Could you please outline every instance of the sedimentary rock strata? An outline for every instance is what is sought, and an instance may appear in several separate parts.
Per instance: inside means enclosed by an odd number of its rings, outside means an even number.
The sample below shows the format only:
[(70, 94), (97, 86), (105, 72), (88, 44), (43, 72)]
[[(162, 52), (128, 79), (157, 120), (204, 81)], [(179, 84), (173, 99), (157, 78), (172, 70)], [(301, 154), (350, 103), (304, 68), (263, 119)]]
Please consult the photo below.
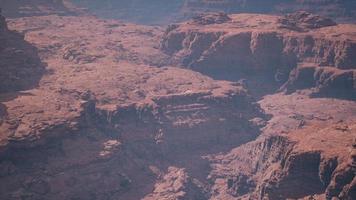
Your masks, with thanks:
[[(259, 198), (265, 197), (272, 199), (294, 199), (303, 198), (311, 194), (319, 194), (320, 199), (330, 199), (337, 196), (343, 199), (352, 199), (349, 188), (354, 187), (352, 181), (355, 172), (352, 166), (351, 155), (347, 153), (352, 147), (353, 129), (344, 124), (340, 123), (327, 128), (313, 127), (309, 127), (305, 129), (306, 133), (290, 133), (289, 137), (279, 136), (271, 136), (249, 143), (248, 146), (242, 146), (234, 150), (226, 155), (214, 158), (217, 163), (213, 165), (213, 172), (210, 176), (215, 182), (215, 187), (219, 190), (215, 199), (233, 199), (237, 197), (261, 199)], [(349, 140), (337, 140), (334, 134), (341, 134)], [(305, 144), (305, 139), (309, 139), (309, 144)], [(303, 142), (299, 137), (306, 137)], [(321, 129), (315, 132), (312, 128)], [(296, 186), (300, 189), (295, 190)]]
[(44, 72), (44, 65), (41, 61), (38, 55), (37, 49), (31, 44), (24, 40), (24, 36), (17, 32), (9, 30), (5, 21), (4, 17), (0, 15), (0, 59), (0, 69), (2, 73), (0, 75), (0, 79), (1, 83), (0, 88), (0, 93), (6, 92), (10, 92), (22, 90), (30, 88), (36, 85), (39, 80)]
[(356, 136), (355, 67), (355, 24), (337, 24), (330, 19), (304, 12), (281, 16), (250, 14), (228, 15), (220, 12), (199, 15), (187, 22), (171, 25), (166, 29), (156, 26), (138, 25), (115, 20), (106, 20), (91, 16), (69, 16), (47, 15), (42, 12), (41, 16), (21, 17), (6, 21), (0, 16), (0, 71), (0, 156), (0, 199), (195, 199), (348, 199), (355, 199), (355, 140)]
[[(212, 70), (216, 71), (220, 68), (235, 70), (238, 75), (245, 78), (251, 74), (255, 76), (261, 73), (277, 82), (284, 83), (288, 78), (290, 72), (294, 71), (294, 75), (289, 79), (293, 79), (307, 69), (298, 67), (307, 64), (319, 69), (312, 77), (312, 85), (318, 85), (326, 90), (331, 89), (340, 90), (348, 88), (347, 93), (353, 98), (355, 78), (353, 74), (356, 64), (353, 57), (355, 43), (352, 32), (356, 29), (353, 25), (337, 24), (327, 19), (303, 12), (280, 17), (263, 15), (240, 14), (230, 16), (231, 20), (221, 23), (216, 23), (208, 25), (200, 25), (195, 21), (174, 25), (167, 30), (161, 45), (162, 50), (172, 55), (172, 63), (178, 64), (206, 73)], [(335, 73), (331, 72), (327, 67), (335, 68)], [(214, 18), (213, 14), (210, 18)]]
[[(180, 162), (199, 156), (201, 151), (213, 152), (252, 140), (258, 135), (258, 130), (248, 120), (252, 118), (264, 116), (242, 85), (225, 81), (217, 81), (196, 72), (172, 67), (156, 67), (149, 64), (165, 62), (166, 56), (159, 51), (156, 37), (161, 33), (159, 28), (141, 26), (97, 19), (92, 17), (66, 17), (45, 16), (41, 17), (23, 18), (10, 21), (9, 26), (25, 34), (25, 38), (37, 48), (41, 61), (47, 63), (46, 73), (36, 87), (9, 99), (2, 95), (2, 103), (7, 112), (2, 116), (1, 129), (1, 166), (4, 170), (0, 180), (9, 183), (1, 188), (1, 198), (39, 198), (60, 199), (83, 198), (115, 198), (136, 199), (149, 193), (154, 185), (156, 175), (150, 166), (155, 166), (161, 170), (168, 165), (179, 165), (175, 160), (176, 156), (185, 155), (187, 159), (179, 158)], [(60, 35), (52, 33), (58, 32), (58, 27), (63, 31)], [(141, 48), (142, 40), (146, 44), (146, 48)], [(194, 170), (194, 166), (185, 168)], [(73, 28), (78, 30), (73, 34)]]
[(354, 10), (356, 5), (354, 1), (350, 0), (341, 1), (333, 0), (289, 0), (285, 1), (277, 0), (268, 1), (248, 0), (186, 0), (182, 8), (182, 12), (188, 14), (204, 12), (210, 11), (223, 11), (231, 14), (234, 13), (259, 13), (282, 14), (289, 13), (302, 10), (335, 18), (339, 21), (355, 21), (355, 14)]

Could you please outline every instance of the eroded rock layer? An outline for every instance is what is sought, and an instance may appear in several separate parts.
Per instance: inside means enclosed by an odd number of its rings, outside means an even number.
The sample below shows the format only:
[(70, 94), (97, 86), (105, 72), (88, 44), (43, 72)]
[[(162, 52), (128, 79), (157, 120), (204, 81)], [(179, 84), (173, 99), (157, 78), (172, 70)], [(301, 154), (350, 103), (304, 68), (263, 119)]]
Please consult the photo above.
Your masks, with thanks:
[(343, 24), (337, 25), (331, 20), (303, 12), (282, 17), (247, 14), (231, 15), (229, 20), (222, 22), (214, 22), (214, 19), (219, 20), (218, 16), (210, 15), (210, 24), (196, 22), (198, 18), (186, 23), (171, 25), (166, 32), (160, 48), (172, 56), (172, 63), (188, 67), (206, 73), (216, 74), (225, 70), (235, 70), (237, 75), (241, 77), (255, 76), (262, 73), (264, 77), (269, 77), (276, 82), (284, 83), (288, 78), (290, 71), (295, 70), (290, 81), (294, 83), (300, 73), (307, 73), (307, 68), (298, 68), (305, 63), (319, 71), (302, 77), (310, 80), (310, 87), (317, 85), (321, 91), (332, 94), (332, 90), (347, 90), (344, 94), (349, 98), (355, 98), (355, 78), (354, 74), (356, 63), (353, 56), (356, 43), (354, 36), (355, 26)]
[(24, 40), (24, 36), (14, 31), (9, 30), (5, 21), (4, 17), (0, 15), (0, 69), (2, 73), (0, 75), (0, 79), (1, 83), (0, 88), (0, 93), (7, 92), (17, 91), (27, 89), (32, 87), (36, 85), (44, 72), (44, 65), (41, 61), (38, 55), (37, 49), (31, 44)]
[[(171, 67), (157, 67), (148, 65), (163, 62), (166, 58), (158, 49), (157, 38), (161, 32), (159, 28), (139, 26), (112, 21), (101, 20), (93, 17), (68, 17), (44, 16), (12, 20), (9, 26), (25, 33), (25, 39), (37, 47), (41, 61), (46, 62), (48, 71), (39, 82), (39, 86), (11, 98), (1, 95), (1, 101), (7, 112), (2, 116), (1, 127), (1, 182), (8, 182), (1, 189), (1, 198), (6, 199), (26, 198), (35, 199), (91, 199), (118, 199), (139, 199), (149, 193), (153, 187), (157, 176), (165, 171), (166, 166), (182, 166), (188, 170), (197, 171), (196, 166), (188, 164), (190, 159), (196, 159), (199, 165), (205, 165), (200, 156), (203, 152), (214, 152), (241, 144), (253, 139), (258, 135), (258, 131), (248, 119), (264, 116), (242, 85), (225, 81), (216, 81), (206, 76), (189, 70)], [(146, 44), (146, 48), (141, 48), (142, 40)], [(61, 28), (61, 34), (54, 34)]]
[[(356, 136), (355, 67), (355, 25), (338, 24), (327, 18), (303, 12), (280, 17), (254, 14), (228, 15), (221, 13), (199, 15), (188, 22), (169, 26), (166, 31), (160, 27), (138, 25), (88, 16), (43, 16), (18, 18), (7, 21), (0, 17), (1, 35), (1, 81), (6, 84), (0, 92), (0, 199), (188, 199), (265, 199), (269, 200), (290, 199), (355, 199), (355, 140)], [(287, 93), (275, 93), (279, 88)]]

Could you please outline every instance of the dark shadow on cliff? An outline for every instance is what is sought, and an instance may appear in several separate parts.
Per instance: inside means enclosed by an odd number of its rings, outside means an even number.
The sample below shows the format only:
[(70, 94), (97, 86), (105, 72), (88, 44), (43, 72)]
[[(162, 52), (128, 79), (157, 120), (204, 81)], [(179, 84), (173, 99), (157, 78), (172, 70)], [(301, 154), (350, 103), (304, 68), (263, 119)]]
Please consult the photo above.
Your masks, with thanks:
[(356, 99), (356, 87), (355, 83), (356, 75), (355, 77), (356, 70), (352, 69), (342, 69), (326, 67), (318, 67), (313, 66), (309, 67), (299, 67), (293, 70), (290, 74), (288, 81), (279, 89), (287, 94), (291, 94), (299, 90), (306, 90), (310, 97), (315, 98), (334, 98), (355, 101)]
[(3, 102), (11, 101), (19, 96), (26, 95), (32, 95), (29, 93), (20, 91), (33, 89), (38, 86), (40, 80), (45, 72), (46, 64), (42, 62), (38, 54), (38, 49), (25, 40), (23, 35), (15, 31), (8, 30), (6, 24), (5, 25), (3, 19), (0, 28), (0, 83), (0, 120), (7, 116), (7, 107)]
[(287, 81), (289, 72), (283, 74), (278, 72), (274, 73), (268, 72), (252, 73), (254, 72), (244, 72), (237, 68), (228, 67), (222, 68), (224, 67), (220, 67), (212, 69), (213, 68), (195, 69), (199, 72), (212, 78), (216, 80), (223, 80), (228, 81), (237, 82), (247, 89), (251, 96), (257, 100), (261, 99), (265, 95), (276, 93), (283, 84)]
[(38, 54), (38, 49), (28, 42), (24, 40), (24, 36), (17, 32), (8, 30), (4, 30), (0, 32), (0, 83), (1, 81), (0, 89), (0, 93), (9, 93), (26, 90), (32, 89), (38, 86), (38, 84), (45, 72), (46, 64), (42, 62)]
[(4, 104), (0, 103), (0, 126), (2, 122), (2, 120), (7, 114), (7, 108)]

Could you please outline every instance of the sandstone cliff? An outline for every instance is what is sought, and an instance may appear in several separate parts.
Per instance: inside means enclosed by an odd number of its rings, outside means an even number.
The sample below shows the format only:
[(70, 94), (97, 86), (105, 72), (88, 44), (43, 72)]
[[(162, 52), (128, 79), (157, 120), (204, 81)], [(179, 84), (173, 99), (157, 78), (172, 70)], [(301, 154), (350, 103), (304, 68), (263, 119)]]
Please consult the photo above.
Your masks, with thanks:
[[(309, 127), (304, 130), (297, 133), (292, 133), (288, 136), (269, 136), (232, 150), (229, 154), (213, 158), (214, 161), (212, 174), (209, 176), (215, 183), (215, 187), (218, 191), (214, 198), (219, 199), (234, 199), (237, 197), (259, 199), (300, 199), (312, 194), (318, 194), (309, 198), (324, 199), (331, 199), (336, 196), (342, 199), (351, 199), (355, 198), (353, 190), (354, 186), (353, 179), (355, 172), (352, 156), (354, 151), (352, 144), (355, 130), (351, 127), (346, 126), (345, 124), (339, 123), (326, 128), (314, 127)], [(335, 134), (343, 135), (341, 140), (336, 138)]]
[(36, 85), (39, 80), (44, 72), (44, 67), (38, 55), (37, 49), (31, 44), (24, 40), (24, 36), (14, 31), (9, 30), (5, 21), (4, 17), (0, 15), (0, 59), (0, 69), (2, 73), (0, 75), (0, 79), (1, 83), (0, 88), (0, 93), (7, 92), (17, 91), (30, 88)]
[[(219, 73), (219, 68), (235, 71), (236, 77), (248, 78), (249, 75), (254, 76), (261, 74), (276, 82), (284, 83), (288, 78), (290, 71), (294, 70), (294, 75), (288, 79), (297, 79), (298, 75), (301, 70), (298, 66), (307, 63), (317, 69), (320, 73), (312, 73), (303, 77), (310, 77), (312, 83), (309, 87), (316, 85), (322, 90), (348, 90), (343, 94), (349, 98), (355, 98), (354, 74), (356, 63), (353, 55), (356, 42), (352, 35), (356, 26), (343, 24), (337, 25), (328, 19), (303, 12), (293, 14), (282, 17), (246, 14), (232, 15), (222, 21), (216, 16), (210, 15), (211, 19), (209, 25), (204, 18), (195, 18), (189, 22), (170, 26), (165, 33), (161, 48), (173, 57), (171, 62), (206, 73), (210, 71)], [(326, 66), (332, 66), (333, 72), (328, 73)], [(292, 80), (288, 82), (296, 82)], [(328, 92), (332, 95), (332, 91)]]
[(226, 12), (231, 14), (236, 13), (256, 13), (283, 14), (303, 10), (314, 13), (322, 15), (331, 17), (340, 21), (344, 21), (355, 22), (355, 11), (356, 3), (351, 0), (337, 1), (339, 0), (283, 0), (270, 0), (266, 1), (252, 0), (186, 0), (182, 8), (182, 12), (186, 13), (187, 15), (191, 15), (197, 13), (213, 11), (213, 12), (220, 11)]
[[(241, 85), (225, 81), (217, 81), (196, 72), (172, 67), (157, 67), (148, 65), (163, 62), (166, 58), (158, 49), (157, 38), (162, 29), (151, 27), (147, 27), (90, 17), (71, 17), (43, 16), (11, 20), (9, 26), (25, 34), (26, 40), (36, 46), (42, 62), (47, 63), (46, 72), (35, 88), (21, 88), (21, 93), (11, 93), (1, 96), (1, 101), (6, 112), (2, 115), (0, 129), (1, 182), (8, 184), (1, 186), (1, 199), (43, 198), (50, 199), (71, 199), (76, 198), (93, 199), (138, 199), (150, 193), (154, 186), (157, 177), (169, 166), (184, 166), (189, 171), (201, 171), (200, 166), (205, 165), (205, 161), (200, 158), (201, 152), (215, 152), (241, 144), (254, 139), (259, 132), (249, 120), (255, 117), (265, 117), (259, 108)], [(196, 160), (197, 165), (189, 164), (192, 159)], [(17, 96), (9, 99), (5, 96), (14, 94)], [(53, 34), (60, 29), (62, 34)], [(147, 46), (142, 49), (142, 42)]]
[[(161, 27), (137, 25), (114, 20), (106, 20), (91, 16), (62, 16), (52, 15), (25, 17), (8, 20), (8, 25), (1, 17), (1, 50), (11, 48), (8, 52), (2, 50), (0, 80), (8, 84), (0, 93), (0, 199), (237, 199), (355, 199), (355, 137), (356, 103), (353, 99), (355, 90), (355, 25), (338, 24), (327, 18), (303, 12), (299, 12), (291, 15), (279, 16), (249, 14), (229, 15), (219, 13), (197, 16), (188, 22), (169, 26), (166, 31)], [(28, 58), (36, 63), (19, 62), (22, 58)], [(18, 49), (23, 50), (20, 56), (14, 53)], [(287, 93), (276, 92), (280, 88)], [(21, 78), (8, 79), (14, 75)]]

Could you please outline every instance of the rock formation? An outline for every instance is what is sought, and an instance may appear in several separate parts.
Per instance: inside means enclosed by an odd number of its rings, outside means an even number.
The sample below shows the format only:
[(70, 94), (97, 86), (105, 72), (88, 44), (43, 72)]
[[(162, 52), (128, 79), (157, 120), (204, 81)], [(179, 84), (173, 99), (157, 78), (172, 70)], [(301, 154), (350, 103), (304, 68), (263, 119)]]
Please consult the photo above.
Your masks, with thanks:
[[(210, 177), (215, 183), (214, 187), (218, 190), (217, 195), (212, 199), (233, 199), (237, 197), (260, 199), (263, 197), (270, 199), (300, 199), (312, 194), (318, 199), (331, 199), (336, 196), (342, 199), (353, 199), (350, 188), (356, 187), (352, 181), (356, 170), (352, 167), (351, 155), (347, 153), (352, 145), (352, 141), (355, 129), (344, 124), (340, 123), (325, 128), (317, 127), (310, 127), (304, 130), (298, 131), (287, 136), (269, 136), (232, 150), (229, 154), (212, 158), (216, 163), (213, 164), (213, 170)], [(335, 134), (343, 135), (343, 139), (339, 139), (335, 138)], [(312, 138), (313, 143), (305, 141)]]
[(0, 15), (0, 69), (2, 73), (0, 75), (0, 79), (1, 83), (0, 88), (0, 93), (6, 92), (10, 92), (22, 90), (30, 88), (36, 85), (39, 80), (44, 72), (43, 64), (38, 56), (37, 49), (27, 42), (21, 34), (14, 31), (10, 31), (8, 28), (4, 17)]
[(244, 13), (276, 14), (280, 15), (302, 10), (333, 18), (339, 22), (350, 22), (354, 23), (356, 20), (356, 11), (355, 13), (356, 3), (352, 0), (345, 0), (341, 1), (337, 0), (271, 0), (266, 1), (256, 0), (170, 0), (168, 4), (165, 0), (151, 0), (150, 2), (143, 0), (104, 0), (100, 1), (94, 0), (24, 0), (22, 1), (0, 0), (0, 7), (4, 7), (4, 15), (8, 17), (15, 17), (52, 14), (59, 15), (74, 15), (91, 13), (101, 17), (115, 19), (144, 24), (168, 24), (174, 22), (181, 22), (206, 12), (223, 12), (231, 14)]
[(289, 29), (302, 31), (305, 30), (307, 31), (311, 29), (316, 29), (324, 27), (333, 26), (337, 25), (334, 21), (328, 18), (323, 17), (316, 15), (303, 11), (299, 11), (299, 12), (288, 14), (285, 16), (278, 19), (279, 23), (280, 23), (282, 28), (286, 28)]
[[(32, 13), (25, 17), (15, 11), (17, 18), (5, 20), (0, 16), (0, 82), (0, 145), (0, 199), (161, 199), (264, 199), (268, 200), (291, 199), (344, 200), (355, 199), (355, 140), (356, 136), (355, 67), (355, 25), (335, 23), (327, 18), (303, 12), (281, 16), (250, 14), (229, 15), (222, 13), (209, 13), (198, 16), (186, 22), (171, 25), (167, 28), (139, 25), (87, 15), (62, 16)], [(135, 6), (141, 1), (132, 1)], [(49, 2), (47, 6), (58, 6)]]
[[(195, 72), (188, 70), (171, 67), (157, 67), (148, 65), (163, 62), (166, 58), (158, 49), (157, 37), (162, 33), (161, 29), (98, 19), (93, 17), (71, 17), (43, 16), (16, 19), (10, 21), (9, 27), (25, 33), (26, 39), (37, 47), (41, 61), (47, 63), (46, 69), (49, 73), (45, 74), (36, 88), (19, 93), (15, 98), (8, 99), (3, 95), (1, 101), (6, 111), (2, 118), (0, 129), (1, 133), (1, 182), (8, 182), (1, 189), (1, 199), (22, 198), (71, 199), (76, 198), (91, 199), (119, 198), (130, 199), (138, 199), (149, 193), (154, 186), (155, 178), (155, 168), (164, 170), (165, 166), (174, 166), (195, 158), (199, 164), (205, 162), (198, 156), (203, 152), (214, 152), (241, 144), (253, 139), (258, 135), (258, 131), (248, 119), (265, 116), (240, 84), (223, 81), (217, 81)], [(185, 165), (186, 170), (197, 170), (196, 166)], [(52, 34), (57, 33), (60, 28), (62, 34)], [(147, 46), (142, 48), (142, 42)]]
[[(162, 50), (173, 56), (171, 63), (189, 67), (207, 74), (213, 69), (215, 75), (220, 68), (235, 70), (237, 77), (247, 77), (251, 75), (255, 76), (262, 73), (264, 77), (269, 77), (272, 82), (284, 83), (288, 78), (288, 74), (293, 71), (285, 87), (295, 88), (299, 74), (303, 73), (301, 82), (308, 87), (318, 87), (320, 92), (332, 95), (334, 91), (348, 90), (343, 92), (350, 98), (355, 98), (355, 79), (354, 75), (356, 63), (353, 55), (356, 42), (350, 33), (355, 30), (355, 26), (342, 24), (338, 25), (328, 19), (302, 12), (281, 17), (247, 14), (232, 15), (230, 20), (223, 23), (217, 23), (206, 26), (200, 26), (194, 21), (175, 25), (174, 28), (167, 29), (161, 45)], [(304, 64), (311, 67), (303, 69)], [(302, 85), (300, 89), (304, 89)]]
[(339, 1), (335, 0), (283, 0), (271, 0), (267, 1), (251, 0), (186, 0), (182, 8), (182, 12), (183, 12), (187, 15), (193, 15), (197, 13), (205, 12), (210, 11), (221, 11), (226, 12), (231, 14), (234, 13), (265, 13), (284, 14), (302, 10), (327, 16), (335, 18), (339, 21), (348, 21), (355, 22), (355, 12), (356, 4), (354, 1), (350, 0)]

